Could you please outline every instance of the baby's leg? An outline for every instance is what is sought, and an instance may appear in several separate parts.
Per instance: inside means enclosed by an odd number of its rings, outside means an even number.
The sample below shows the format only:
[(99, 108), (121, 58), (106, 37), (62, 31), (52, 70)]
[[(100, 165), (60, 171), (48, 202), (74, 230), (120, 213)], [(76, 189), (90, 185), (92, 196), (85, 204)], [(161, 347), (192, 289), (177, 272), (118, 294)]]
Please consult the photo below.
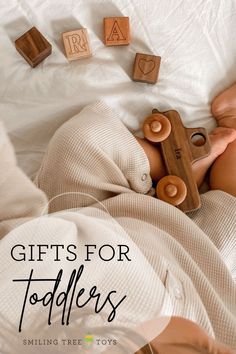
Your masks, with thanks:
[[(211, 189), (219, 189), (224, 191), (236, 197), (236, 140), (229, 144), (226, 150), (216, 161), (213, 166), (211, 170), (210, 179), (210, 183)], [(225, 127), (234, 129), (236, 133), (236, 84), (235, 84), (223, 92), (213, 100), (212, 105), (212, 112), (218, 123), (219, 127)]]
[[(211, 143), (211, 151), (210, 155), (194, 163), (192, 167), (197, 184), (200, 186), (204, 180), (205, 175), (208, 170), (217, 158), (219, 156), (225, 151), (229, 143), (236, 139), (236, 133), (233, 129), (227, 128), (215, 128), (209, 135)], [(139, 142), (146, 154), (148, 158), (150, 166), (150, 174), (153, 180), (157, 181), (161, 178), (167, 174), (161, 155), (160, 150), (155, 146), (150, 143), (145, 139), (143, 139), (136, 137), (137, 141)]]

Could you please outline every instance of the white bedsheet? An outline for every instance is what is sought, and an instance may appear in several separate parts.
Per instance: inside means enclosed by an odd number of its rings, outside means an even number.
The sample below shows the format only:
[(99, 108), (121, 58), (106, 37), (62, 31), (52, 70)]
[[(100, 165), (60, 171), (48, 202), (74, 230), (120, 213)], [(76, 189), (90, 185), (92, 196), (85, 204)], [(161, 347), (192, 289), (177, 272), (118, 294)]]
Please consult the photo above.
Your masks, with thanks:
[[(210, 112), (210, 102), (216, 93), (236, 80), (235, 60), (236, 52), (235, 38), (236, 26), (236, 0), (230, 0), (96, 0), (0, 0), (0, 16), (1, 20), (0, 35), (0, 119), (4, 121), (16, 149), (20, 164), (32, 178), (39, 165), (49, 139), (60, 125), (79, 111), (87, 104), (101, 98), (119, 111), (122, 119), (132, 130), (138, 130), (143, 119), (156, 105), (161, 110), (173, 108), (178, 110), (187, 126), (204, 126), (210, 129), (215, 124)], [(14, 40), (34, 25), (41, 31), (53, 46), (53, 54), (33, 70), (16, 51), (14, 45)], [(93, 54), (93, 58), (70, 62), (65, 57), (61, 36), (62, 32), (83, 27), (88, 28)], [(132, 82), (131, 77), (135, 52), (152, 53), (163, 57), (158, 84), (154, 85)], [(132, 41), (128, 47), (105, 47), (103, 43), (103, 18), (110, 16), (130, 16)]]

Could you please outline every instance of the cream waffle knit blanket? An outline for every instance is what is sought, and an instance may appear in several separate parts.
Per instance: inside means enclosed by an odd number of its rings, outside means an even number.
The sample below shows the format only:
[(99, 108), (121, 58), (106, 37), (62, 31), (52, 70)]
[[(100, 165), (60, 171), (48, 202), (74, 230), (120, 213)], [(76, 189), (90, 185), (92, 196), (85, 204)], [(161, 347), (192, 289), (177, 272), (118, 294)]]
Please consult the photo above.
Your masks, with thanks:
[[(133, 136), (127, 129), (115, 112), (100, 102), (87, 107), (61, 127), (55, 134), (50, 143), (35, 182), (38, 190), (17, 167), (12, 149), (1, 127), (0, 132), (0, 234), (6, 241), (11, 230), (31, 218), (40, 215), (46, 204), (46, 195), (49, 202), (49, 213), (70, 209), (93, 206), (106, 209), (129, 236), (132, 243), (136, 245), (158, 279), (168, 292), (172, 305), (172, 313), (189, 319), (199, 324), (211, 335), (236, 349), (236, 224), (235, 219), (236, 203), (235, 198), (220, 191), (210, 191), (202, 196), (202, 208), (188, 216), (177, 209), (148, 195), (152, 186), (149, 164), (146, 155)], [(158, 305), (158, 299), (151, 293), (155, 286), (146, 273), (149, 284), (149, 291), (137, 284), (139, 291), (139, 311), (151, 314)], [(88, 244), (90, 240), (89, 232), (94, 229), (93, 219), (90, 219), (85, 234), (85, 240)], [(115, 284), (125, 285), (117, 272)], [(68, 219), (76, 225), (76, 221), (65, 216), (60, 220), (64, 222)], [(135, 281), (135, 273), (131, 273), (128, 280)]]

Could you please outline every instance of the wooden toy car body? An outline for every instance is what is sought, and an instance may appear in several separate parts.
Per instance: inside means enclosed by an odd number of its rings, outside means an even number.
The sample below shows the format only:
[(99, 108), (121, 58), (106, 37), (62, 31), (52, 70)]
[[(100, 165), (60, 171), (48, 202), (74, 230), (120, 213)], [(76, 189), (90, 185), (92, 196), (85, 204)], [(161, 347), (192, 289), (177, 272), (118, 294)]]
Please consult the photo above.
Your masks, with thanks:
[[(210, 143), (206, 129), (202, 128), (186, 128), (182, 123), (180, 116), (177, 111), (171, 110), (164, 112), (159, 112), (156, 108), (148, 118), (144, 121), (143, 129), (146, 139), (155, 144), (160, 144), (161, 149), (166, 168), (169, 175), (160, 180), (157, 185), (157, 196), (161, 199), (166, 201), (176, 206), (184, 212), (189, 212), (198, 209), (201, 204), (197, 185), (192, 170), (192, 163), (210, 154)], [(182, 195), (182, 198), (176, 198)]]

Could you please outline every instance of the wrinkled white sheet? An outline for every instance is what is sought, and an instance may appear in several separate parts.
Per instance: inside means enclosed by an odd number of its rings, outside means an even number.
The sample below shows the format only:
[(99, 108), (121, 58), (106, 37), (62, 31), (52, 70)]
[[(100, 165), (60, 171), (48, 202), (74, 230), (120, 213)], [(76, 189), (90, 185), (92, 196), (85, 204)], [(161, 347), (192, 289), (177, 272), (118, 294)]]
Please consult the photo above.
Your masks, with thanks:
[[(16, 149), (20, 164), (32, 178), (37, 169), (49, 139), (57, 128), (87, 104), (101, 98), (110, 105), (118, 109), (123, 120), (130, 129), (138, 130), (142, 119), (156, 106), (163, 110), (173, 108), (178, 110), (187, 126), (204, 126), (210, 129), (215, 124), (210, 112), (210, 102), (214, 95), (236, 80), (235, 60), (236, 52), (235, 40), (236, 24), (236, 0), (231, 0), (92, 0), (0, 0), (0, 16), (1, 20), (0, 33), (0, 119), (4, 121)], [(53, 46), (53, 54), (33, 70), (16, 51), (14, 45), (14, 40), (34, 25), (41, 31)], [(62, 32), (83, 27), (88, 28), (93, 54), (92, 58), (69, 63), (65, 57), (61, 36)], [(130, 16), (131, 25), (132, 43), (124, 47), (105, 47), (103, 43), (103, 16)], [(162, 61), (159, 80), (155, 86), (131, 81), (133, 61), (136, 52), (153, 53), (162, 57)]]

